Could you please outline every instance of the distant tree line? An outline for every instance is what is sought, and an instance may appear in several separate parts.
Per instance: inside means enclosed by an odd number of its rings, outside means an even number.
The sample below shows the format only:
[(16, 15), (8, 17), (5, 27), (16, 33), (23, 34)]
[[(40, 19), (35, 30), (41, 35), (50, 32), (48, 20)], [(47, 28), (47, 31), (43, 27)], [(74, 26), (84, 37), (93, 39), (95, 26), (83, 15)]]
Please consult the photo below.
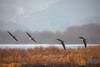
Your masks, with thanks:
[[(65, 41), (66, 44), (78, 44), (82, 43), (79, 39), (79, 38), (77, 37), (82, 36), (86, 38), (88, 43), (91, 44), (96, 44), (100, 43), (100, 25), (98, 24), (94, 24), (93, 23), (89, 24), (80, 26), (73, 26), (66, 29), (65, 30), (64, 32), (56, 31), (57, 32), (44, 31), (40, 32), (36, 31), (37, 32), (28, 31), (26, 32), (29, 32), (35, 39), (39, 44), (56, 44), (60, 43), (55, 39), (59, 38)], [(15, 44), (13, 43), (20, 44), (28, 44), (32, 43), (30, 44), (34, 43), (34, 42), (30, 40), (28, 36), (27, 36), (25, 32), (27, 31), (16, 30), (17, 31), (11, 31), (18, 39), (19, 40), (18, 43), (11, 38), (7, 32), (8, 31), (2, 30), (0, 30), (0, 44)]]

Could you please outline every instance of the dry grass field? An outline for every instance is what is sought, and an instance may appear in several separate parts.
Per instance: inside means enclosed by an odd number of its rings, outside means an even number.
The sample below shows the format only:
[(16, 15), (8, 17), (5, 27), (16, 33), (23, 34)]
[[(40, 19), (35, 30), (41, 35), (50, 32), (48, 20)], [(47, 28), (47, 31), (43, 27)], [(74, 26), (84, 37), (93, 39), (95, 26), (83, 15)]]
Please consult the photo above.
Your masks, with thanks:
[[(31, 49), (25, 49), (27, 50), (23, 49), (0, 49), (0, 67), (100, 67), (100, 46), (96, 46), (84, 48), (77, 48), (71, 49), (73, 48), (68, 48), (66, 51), (60, 48), (54, 47), (50, 46), (52, 47), (42, 48), (44, 47), (39, 47)], [(97, 61), (93, 63), (89, 63), (88, 59), (89, 60), (90, 59), (96, 59)]]

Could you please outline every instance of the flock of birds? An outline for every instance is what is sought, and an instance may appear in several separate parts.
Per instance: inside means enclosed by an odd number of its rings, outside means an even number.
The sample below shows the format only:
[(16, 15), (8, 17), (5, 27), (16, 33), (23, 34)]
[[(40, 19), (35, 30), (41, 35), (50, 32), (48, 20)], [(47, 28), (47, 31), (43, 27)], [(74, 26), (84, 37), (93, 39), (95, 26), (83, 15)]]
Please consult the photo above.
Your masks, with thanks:
[[(83, 37), (78, 37), (83, 41), (85, 48), (87, 47), (87, 43), (85, 38)], [(17, 40), (16, 36), (14, 36), (11, 32), (7, 31), (13, 39), (17, 41), (18, 43), (18, 38)], [(25, 33), (28, 35), (30, 39), (36, 43), (38, 42), (27, 32)], [(65, 44), (63, 40), (59, 39), (56, 40), (60, 41), (64, 49), (65, 51), (66, 49)]]

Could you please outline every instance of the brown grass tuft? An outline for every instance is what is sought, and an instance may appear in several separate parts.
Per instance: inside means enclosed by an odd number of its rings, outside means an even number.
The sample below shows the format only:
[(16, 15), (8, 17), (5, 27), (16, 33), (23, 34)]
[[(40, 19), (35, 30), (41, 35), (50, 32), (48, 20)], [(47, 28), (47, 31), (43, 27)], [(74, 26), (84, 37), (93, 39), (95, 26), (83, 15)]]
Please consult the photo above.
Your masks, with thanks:
[(53, 65), (57, 64), (60, 65), (64, 65), (68, 64), (69, 65), (71, 64), (75, 66), (76, 65), (87, 65), (87, 60), (90, 59), (100, 59), (100, 46), (94, 46), (96, 47), (81, 48), (76, 48), (78, 49), (74, 48), (76, 49), (68, 48), (65, 52), (65, 50), (55, 47), (49, 47), (45, 48), (39, 47), (32, 49), (26, 49), (28, 50), (22, 49), (0, 49), (0, 67), (18, 67), (22, 65), (32, 64), (33, 65), (39, 64), (42, 65), (51, 65), (49, 64)]

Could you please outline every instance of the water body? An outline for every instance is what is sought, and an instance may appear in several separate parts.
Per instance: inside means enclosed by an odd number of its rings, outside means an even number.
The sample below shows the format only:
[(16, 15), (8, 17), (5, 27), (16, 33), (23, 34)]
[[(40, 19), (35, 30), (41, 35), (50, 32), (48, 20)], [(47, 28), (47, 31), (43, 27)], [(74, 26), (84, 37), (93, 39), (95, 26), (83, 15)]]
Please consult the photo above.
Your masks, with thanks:
[[(22, 49), (26, 49), (40, 47), (45, 47), (43, 48), (51, 46), (61, 48), (62, 48), (64, 47), (60, 44), (0, 44), (0, 49), (7, 49), (12, 48), (16, 49), (14, 48)], [(66, 44), (66, 46), (65, 44), (66, 48), (71, 48), (84, 47), (84, 44)], [(88, 46), (97, 46), (97, 44), (88, 44)]]

